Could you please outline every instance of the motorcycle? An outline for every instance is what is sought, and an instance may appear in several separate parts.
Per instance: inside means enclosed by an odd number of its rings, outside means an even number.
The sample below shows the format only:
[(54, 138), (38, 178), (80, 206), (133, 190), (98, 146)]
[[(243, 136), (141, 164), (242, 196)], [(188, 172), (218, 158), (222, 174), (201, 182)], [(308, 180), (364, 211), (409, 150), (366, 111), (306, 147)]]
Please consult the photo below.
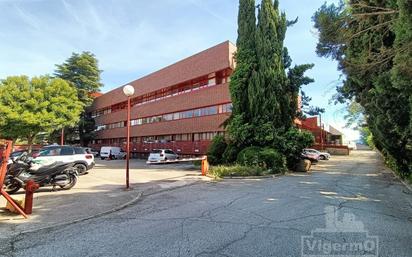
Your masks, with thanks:
[(37, 169), (32, 169), (32, 160), (25, 154), (14, 160), (8, 167), (4, 184), (5, 191), (10, 194), (16, 193), (20, 188), (24, 187), (29, 180), (32, 180), (40, 186), (40, 187), (53, 186), (53, 191), (57, 186), (66, 190), (70, 189), (76, 185), (78, 176), (77, 169), (72, 166), (74, 165), (69, 163), (67, 164), (57, 162), (47, 166), (43, 166)]

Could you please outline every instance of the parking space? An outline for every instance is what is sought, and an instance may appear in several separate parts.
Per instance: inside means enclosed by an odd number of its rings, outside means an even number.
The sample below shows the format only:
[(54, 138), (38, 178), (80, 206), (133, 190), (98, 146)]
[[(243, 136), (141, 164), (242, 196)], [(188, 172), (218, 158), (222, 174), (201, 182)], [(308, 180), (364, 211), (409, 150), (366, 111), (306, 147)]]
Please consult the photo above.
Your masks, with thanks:
[[(70, 190), (62, 190), (52, 191), (51, 187), (40, 188), (34, 195), (34, 203), (33, 214), (28, 222), (24, 221), (19, 216), (5, 212), (4, 207), (6, 203), (3, 198), (0, 198), (0, 234), (5, 233), (12, 232), (7, 224), (16, 224), (16, 229), (24, 230), (37, 228), (55, 224), (59, 224), (62, 220), (69, 221), (76, 220), (95, 215), (123, 205), (133, 200), (140, 194), (149, 194), (202, 181), (207, 181), (211, 179), (201, 176), (200, 168), (190, 163), (176, 164), (166, 164), (150, 165), (146, 164), (146, 160), (138, 160), (134, 159), (130, 160), (130, 190), (125, 191), (125, 174), (126, 160), (104, 160), (96, 159), (96, 166), (86, 175), (80, 176), (78, 182), (75, 187)], [(22, 190), (12, 196), (17, 199), (24, 199), (24, 191)]]
[[(150, 165), (146, 164), (146, 160), (130, 159), (130, 180), (131, 184), (136, 183), (145, 183), (171, 179), (171, 178), (175, 178), (191, 176), (197, 176), (201, 175), (200, 168), (191, 163), (154, 164)], [(81, 178), (84, 184), (95, 183), (96, 180), (109, 182), (110, 180), (111, 185), (124, 185), (125, 181), (126, 160), (104, 160), (96, 159), (96, 165), (89, 173)]]

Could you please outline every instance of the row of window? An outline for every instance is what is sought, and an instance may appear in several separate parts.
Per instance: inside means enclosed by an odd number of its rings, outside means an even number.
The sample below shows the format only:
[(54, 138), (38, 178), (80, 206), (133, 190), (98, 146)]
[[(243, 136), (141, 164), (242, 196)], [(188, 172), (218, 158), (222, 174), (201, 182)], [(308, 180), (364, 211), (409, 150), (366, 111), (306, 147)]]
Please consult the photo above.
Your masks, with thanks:
[(92, 119), (93, 118), (97, 117), (111, 113), (111, 108), (106, 108), (104, 109), (99, 110), (95, 111), (94, 110), (91, 114)]
[[(133, 137), (130, 139), (131, 143), (144, 143), (146, 144), (157, 143), (182, 142), (187, 141), (211, 141), (216, 135), (220, 135), (224, 136), (226, 132), (219, 131), (221, 132), (207, 132), (187, 134), (164, 135), (158, 136)], [(96, 144), (126, 144), (126, 138), (112, 138), (114, 139), (94, 140), (93, 143)]]
[[(230, 82), (230, 71), (222, 71), (214, 73), (198, 78), (186, 83), (174, 86), (137, 97), (133, 98), (131, 101), (131, 106), (137, 106), (156, 101), (162, 100), (166, 98), (199, 90), (200, 89), (209, 87)], [(109, 113), (121, 110), (126, 108), (127, 102), (123, 102), (101, 110), (93, 111), (90, 116), (93, 118), (108, 114)]]
[[(197, 109), (174, 113), (149, 117), (131, 120), (131, 126), (135, 126), (160, 122), (176, 120), (197, 117), (206, 116), (225, 113), (230, 113), (232, 110), (232, 103), (225, 104)], [(96, 131), (104, 130), (108, 129), (121, 128), (127, 126), (126, 120), (121, 122), (114, 123), (103, 125), (97, 125)]]
[(232, 104), (231, 103), (227, 104), (197, 109), (174, 113), (144, 118), (139, 119), (131, 120), (131, 126), (135, 126), (140, 125), (160, 122), (165, 121), (169, 121), (190, 118), (197, 117), (206, 116), (225, 113), (230, 113), (232, 109)]

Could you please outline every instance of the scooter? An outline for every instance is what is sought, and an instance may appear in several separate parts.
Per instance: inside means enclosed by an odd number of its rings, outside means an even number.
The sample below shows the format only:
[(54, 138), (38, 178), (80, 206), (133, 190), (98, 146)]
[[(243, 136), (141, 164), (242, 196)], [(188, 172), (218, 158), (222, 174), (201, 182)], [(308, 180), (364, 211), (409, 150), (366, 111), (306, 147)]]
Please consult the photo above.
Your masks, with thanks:
[(6, 176), (4, 183), (5, 191), (10, 194), (16, 193), (20, 188), (24, 187), (29, 180), (32, 180), (40, 186), (40, 187), (53, 186), (53, 191), (57, 186), (66, 190), (70, 189), (76, 185), (78, 176), (77, 169), (73, 167), (73, 164), (61, 163), (57, 162), (47, 166), (43, 166), (37, 169), (32, 169), (32, 160), (26, 155), (21, 156), (14, 160), (12, 164), (9, 164)]

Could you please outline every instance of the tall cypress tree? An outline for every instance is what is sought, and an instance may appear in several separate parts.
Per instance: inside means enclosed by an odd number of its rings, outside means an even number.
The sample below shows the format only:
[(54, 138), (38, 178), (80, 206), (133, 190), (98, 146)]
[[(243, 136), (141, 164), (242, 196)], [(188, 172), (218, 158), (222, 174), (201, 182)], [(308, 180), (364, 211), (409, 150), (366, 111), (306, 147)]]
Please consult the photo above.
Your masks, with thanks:
[(236, 68), (231, 78), (230, 89), (233, 107), (231, 120), (230, 120), (228, 128), (232, 139), (236, 145), (240, 146), (247, 145), (253, 131), (251, 130), (250, 123), (251, 115), (249, 110), (248, 97), (248, 90), (250, 78), (252, 73), (256, 67), (256, 59), (255, 38), (256, 28), (255, 5), (255, 0), (239, 0), (238, 27), (238, 32), (236, 60)]
[[(307, 147), (313, 143), (313, 137), (309, 134), (302, 133), (293, 127), (293, 121), (297, 114), (297, 97), (302, 85), (310, 83), (314, 80), (304, 76), (305, 71), (309, 69), (314, 65), (302, 65), (290, 68), (292, 62), (283, 44), (285, 37), (287, 25), (293, 25), (297, 20), (287, 23), (285, 14), (279, 12), (279, 1), (267, 0), (262, 0), (258, 16), (258, 21), (256, 25), (255, 0), (240, 0), (238, 38), (237, 43), (238, 51), (236, 56), (237, 64), (230, 86), (233, 105), (233, 112), (229, 122), (228, 130), (231, 140), (222, 157), (227, 161), (235, 161), (238, 151), (249, 146), (273, 147), (287, 158), (289, 168), (293, 167), (303, 148)], [(290, 74), (285, 74), (288, 69)]]
[(290, 96), (287, 88), (288, 85), (284, 62), (284, 50), (283, 43), (286, 31), (286, 19), (285, 14), (280, 14), (278, 7), (278, 1), (262, 0), (261, 7), (259, 11), (256, 35), (257, 69), (253, 72), (250, 85), (248, 89), (249, 101), (249, 106), (253, 119), (253, 126), (255, 130), (255, 145), (266, 145), (272, 141), (278, 133), (282, 133), (292, 126), (292, 118), (290, 115)]

